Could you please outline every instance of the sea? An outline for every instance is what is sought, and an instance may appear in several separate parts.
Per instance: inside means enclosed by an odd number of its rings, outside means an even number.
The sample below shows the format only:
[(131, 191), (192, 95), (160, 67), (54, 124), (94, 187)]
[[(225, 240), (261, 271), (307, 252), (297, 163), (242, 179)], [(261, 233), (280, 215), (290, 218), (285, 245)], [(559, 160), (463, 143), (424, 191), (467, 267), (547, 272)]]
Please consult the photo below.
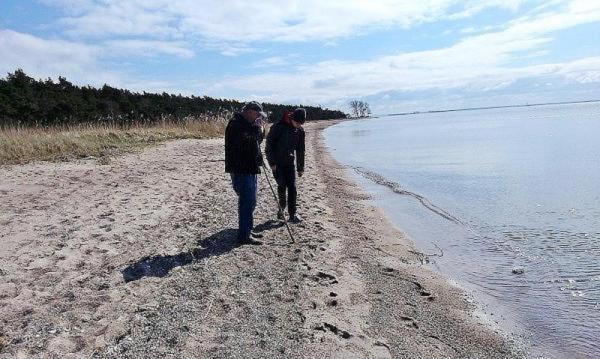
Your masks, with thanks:
[(474, 298), (480, 311), (492, 322), (519, 336), (533, 358), (600, 358), (600, 102), (395, 115), (348, 121), (330, 127), (324, 131), (325, 142), (335, 159), (346, 167), (350, 175), (369, 194), (376, 205), (383, 209), (390, 221), (408, 236), (429, 260), (428, 267), (443, 274), (450, 282), (462, 288)]

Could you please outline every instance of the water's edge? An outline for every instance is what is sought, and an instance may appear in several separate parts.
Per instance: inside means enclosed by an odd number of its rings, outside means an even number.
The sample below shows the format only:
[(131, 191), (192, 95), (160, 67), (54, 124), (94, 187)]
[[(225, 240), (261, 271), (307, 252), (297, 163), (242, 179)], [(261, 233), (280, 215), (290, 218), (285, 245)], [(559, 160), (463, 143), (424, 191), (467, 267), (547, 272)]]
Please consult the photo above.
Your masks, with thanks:
[[(531, 348), (531, 343), (525, 328), (512, 318), (508, 311), (504, 311), (494, 300), (485, 297), (456, 274), (449, 274), (436, 258), (444, 253), (434, 242), (425, 240), (409, 233), (396, 221), (380, 198), (387, 198), (391, 195), (405, 196), (411, 198), (422, 208), (445, 221), (458, 225), (464, 226), (461, 220), (436, 205), (420, 194), (405, 190), (398, 183), (391, 181), (376, 173), (363, 168), (353, 166), (336, 157), (334, 152), (327, 142), (325, 131), (341, 124), (334, 124), (323, 131), (324, 142), (333, 158), (346, 169), (345, 174), (360, 187), (370, 197), (369, 202), (374, 206), (380, 209), (385, 216), (387, 221), (406, 237), (415, 247), (419, 251), (427, 257), (427, 261), (422, 264), (428, 269), (443, 275), (447, 284), (461, 290), (467, 300), (473, 307), (472, 315), (479, 322), (490, 327), (500, 335), (520, 349), (530, 354)], [(355, 121), (344, 121), (342, 124)]]

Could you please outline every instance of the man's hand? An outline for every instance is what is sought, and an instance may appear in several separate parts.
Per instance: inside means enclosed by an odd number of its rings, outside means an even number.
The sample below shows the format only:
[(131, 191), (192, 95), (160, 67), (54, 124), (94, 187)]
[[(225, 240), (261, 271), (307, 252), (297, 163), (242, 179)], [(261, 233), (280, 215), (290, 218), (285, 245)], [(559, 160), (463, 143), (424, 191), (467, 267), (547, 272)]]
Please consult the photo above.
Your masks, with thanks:
[(303, 171), (299, 171), (298, 173), (298, 177), (302, 177), (304, 172)]

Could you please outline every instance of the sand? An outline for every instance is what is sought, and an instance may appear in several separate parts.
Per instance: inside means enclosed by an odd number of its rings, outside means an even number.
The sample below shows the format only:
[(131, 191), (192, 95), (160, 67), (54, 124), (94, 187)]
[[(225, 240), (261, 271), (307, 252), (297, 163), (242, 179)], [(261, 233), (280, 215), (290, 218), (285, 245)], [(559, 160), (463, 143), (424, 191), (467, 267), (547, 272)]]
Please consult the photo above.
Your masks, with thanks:
[(263, 236), (263, 246), (239, 246), (234, 239), (237, 223), (237, 201), (224, 168), (223, 140), (179, 140), (105, 161), (91, 159), (62, 163), (38, 163), (0, 168), (0, 358), (69, 357), (274, 358), (504, 358), (525, 356), (510, 338), (476, 318), (467, 295), (421, 264), (423, 258), (405, 236), (393, 226), (346, 175), (344, 169), (329, 156), (320, 132), (332, 122), (307, 124), (306, 174), (299, 180), (299, 212), (305, 221), (290, 226), (296, 240), (291, 240), (285, 227), (275, 219), (276, 205), (263, 173), (259, 178), (258, 204), (255, 214), (255, 227)]

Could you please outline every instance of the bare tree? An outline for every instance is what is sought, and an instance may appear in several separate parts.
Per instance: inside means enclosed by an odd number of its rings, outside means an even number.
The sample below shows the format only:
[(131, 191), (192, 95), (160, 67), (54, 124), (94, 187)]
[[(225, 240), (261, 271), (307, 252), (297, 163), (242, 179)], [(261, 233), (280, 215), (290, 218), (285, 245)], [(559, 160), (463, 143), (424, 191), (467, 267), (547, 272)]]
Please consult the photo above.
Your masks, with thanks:
[(371, 111), (369, 106), (367, 102), (357, 100), (353, 100), (349, 102), (349, 104), (351, 111), (351, 115), (354, 117), (367, 117), (371, 115)]
[(371, 112), (370, 107), (368, 103), (364, 102), (362, 117), (367, 117), (371, 116)]
[(353, 100), (349, 102), (349, 104), (351, 111), (351, 116), (354, 117), (358, 117), (359, 112), (358, 107), (359, 109), (359, 101), (355, 100)]

